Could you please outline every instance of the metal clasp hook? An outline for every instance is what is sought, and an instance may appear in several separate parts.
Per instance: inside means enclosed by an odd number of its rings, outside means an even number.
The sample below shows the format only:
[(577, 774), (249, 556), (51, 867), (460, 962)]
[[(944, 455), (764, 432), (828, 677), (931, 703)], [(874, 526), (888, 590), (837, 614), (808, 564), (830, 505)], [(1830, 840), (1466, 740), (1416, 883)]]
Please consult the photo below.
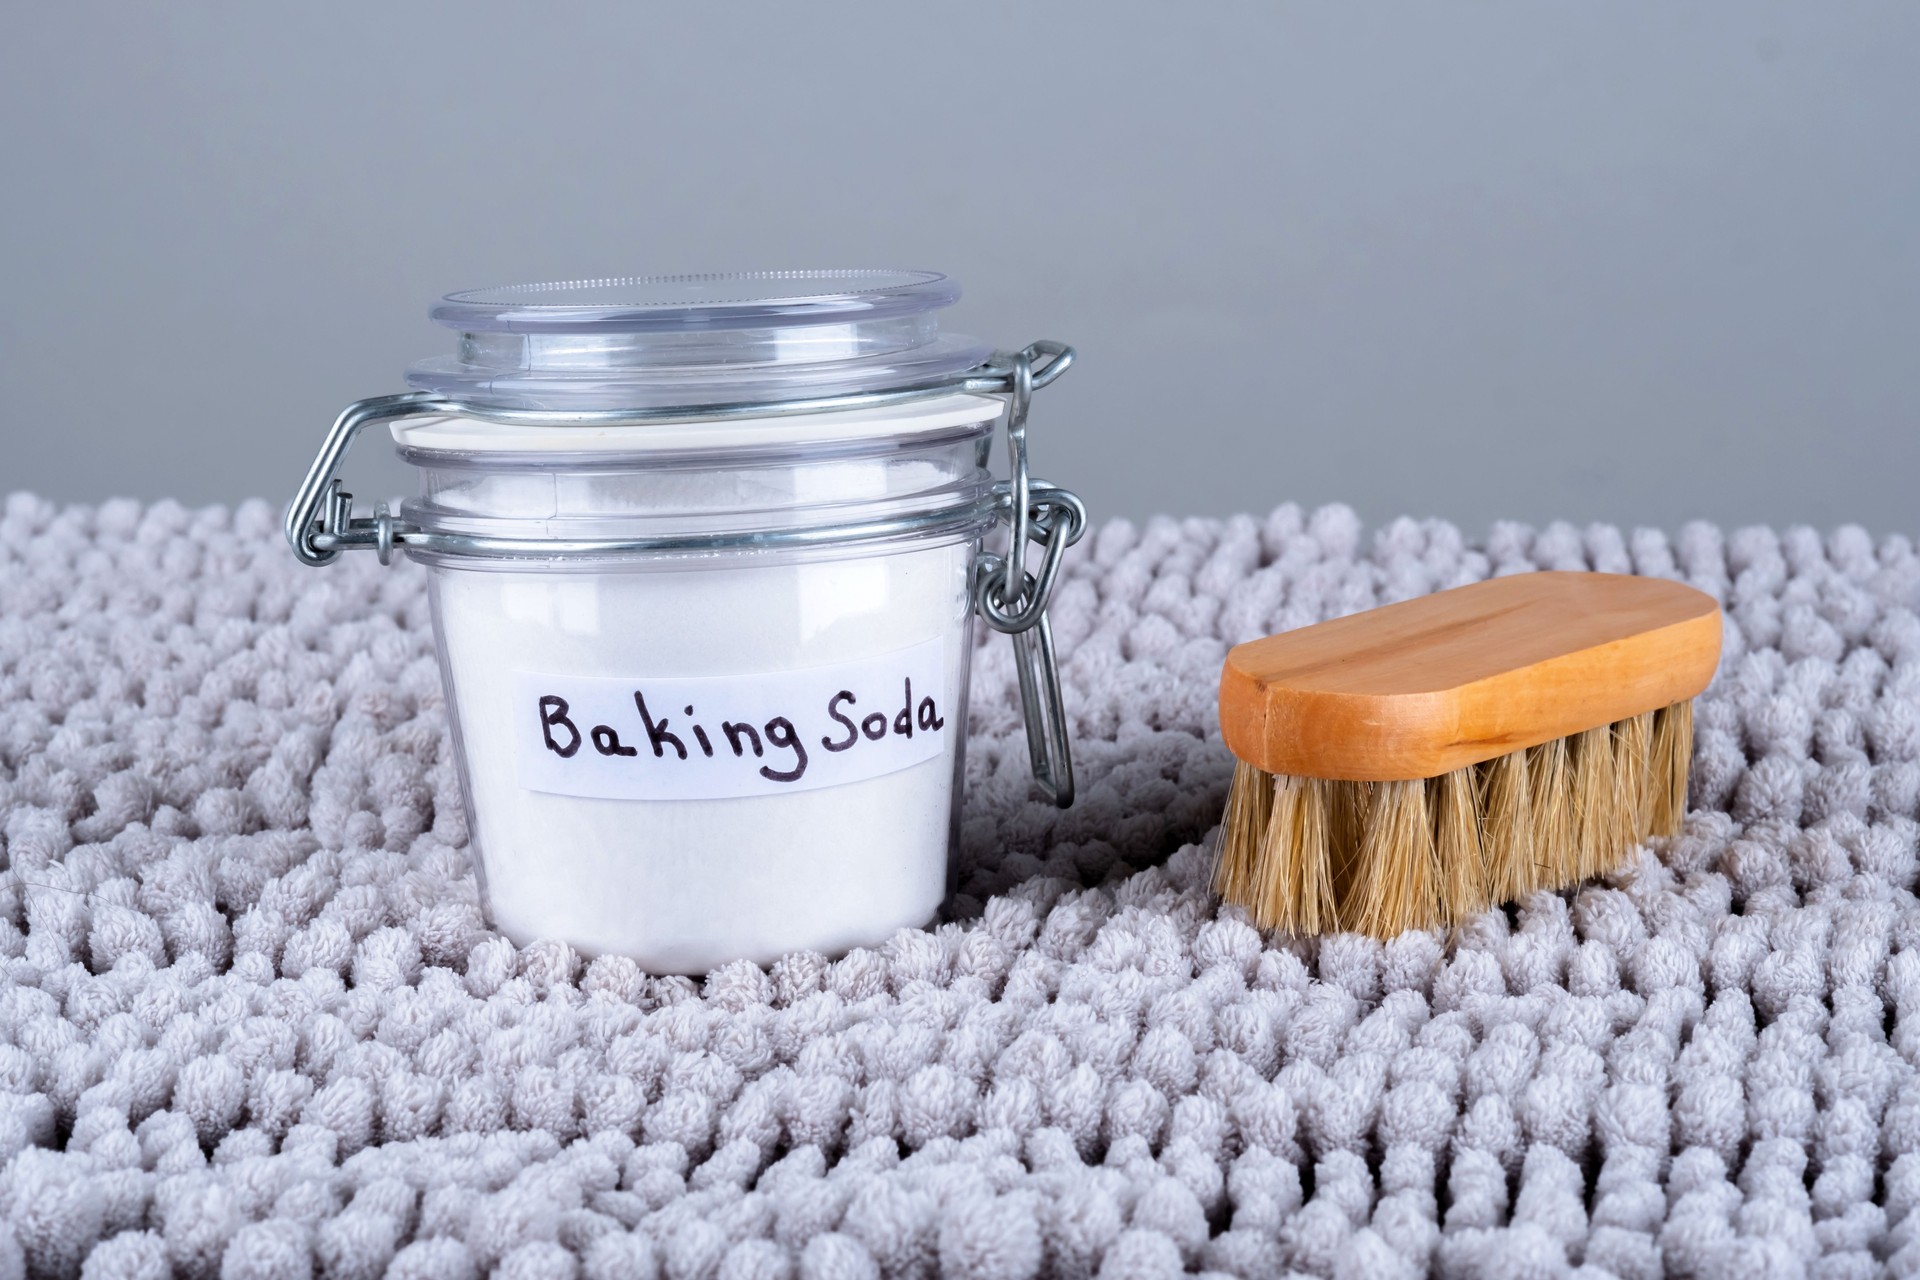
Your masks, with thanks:
[[(1040, 791), (1060, 809), (1071, 806), (1075, 789), (1067, 724), (1050, 624), (1046, 612), (1065, 550), (1079, 540), (1088, 525), (1084, 503), (1069, 491), (1029, 476), (1026, 425), (1032, 392), (1056, 379), (1073, 362), (1073, 350), (1060, 343), (1038, 342), (1007, 358), (1008, 406), (1006, 421), (1010, 468), (1004, 513), (1012, 531), (1006, 557), (982, 552), (975, 562), (974, 604), (987, 625), (1012, 637), (1032, 772)], [(1025, 570), (1026, 545), (1030, 538), (1042, 544), (1039, 573)], [(1049, 357), (1037, 370), (1036, 357)]]
[(295, 555), (306, 565), (319, 566), (333, 562), (342, 550), (362, 547), (374, 549), (383, 565), (389, 562), (396, 539), (397, 525), (382, 503), (371, 520), (352, 516), (352, 498), (335, 474), (360, 431), (372, 423), (440, 411), (449, 407), (446, 401), (431, 392), (414, 392), (369, 398), (349, 405), (334, 422), (287, 513), (284, 530)]

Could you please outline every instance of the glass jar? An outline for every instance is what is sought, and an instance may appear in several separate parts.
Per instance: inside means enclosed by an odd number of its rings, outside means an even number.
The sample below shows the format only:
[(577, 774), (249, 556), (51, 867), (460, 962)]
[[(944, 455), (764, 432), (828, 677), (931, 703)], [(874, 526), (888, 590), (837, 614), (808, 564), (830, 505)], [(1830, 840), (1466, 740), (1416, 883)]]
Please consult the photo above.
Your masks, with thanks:
[[(796, 948), (836, 954), (930, 921), (950, 886), (962, 789), (968, 672), (975, 613), (1014, 635), (1037, 780), (1059, 804), (1071, 802), (1071, 767), (1044, 609), (1062, 553), (1086, 526), (1077, 498), (1025, 475), (1025, 416), (1030, 393), (1066, 369), (1071, 350), (1048, 342), (1005, 356), (938, 328), (936, 313), (960, 291), (935, 272), (770, 273), (570, 282), (450, 294), (432, 316), (461, 334), (456, 354), (414, 366), (412, 393), (359, 402), (337, 421), (287, 519), (296, 554), (316, 565), (359, 547), (424, 563), (468, 811), (472, 852), (490, 922), (517, 943), (558, 937), (587, 954), (626, 953), (653, 971), (699, 973), (738, 957), (764, 964)], [(334, 473), (358, 430), (384, 420), (420, 485), (398, 512), (356, 517)], [(993, 432), (1005, 424), (1013, 476), (997, 484), (990, 473)], [(1005, 556), (982, 551), (983, 538), (1002, 520), (1014, 526)]]

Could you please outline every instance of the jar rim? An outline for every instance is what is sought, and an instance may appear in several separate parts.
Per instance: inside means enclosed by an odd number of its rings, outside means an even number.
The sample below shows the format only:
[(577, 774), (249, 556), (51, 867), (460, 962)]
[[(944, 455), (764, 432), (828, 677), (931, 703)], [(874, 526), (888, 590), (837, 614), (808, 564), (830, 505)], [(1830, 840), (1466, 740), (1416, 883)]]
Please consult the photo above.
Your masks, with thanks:
[(609, 277), (498, 286), (449, 293), (429, 311), (433, 321), (463, 332), (547, 333), (652, 332), (789, 327), (917, 314), (949, 306), (962, 296), (958, 283), (942, 273), (922, 270), (829, 269), (756, 271)]

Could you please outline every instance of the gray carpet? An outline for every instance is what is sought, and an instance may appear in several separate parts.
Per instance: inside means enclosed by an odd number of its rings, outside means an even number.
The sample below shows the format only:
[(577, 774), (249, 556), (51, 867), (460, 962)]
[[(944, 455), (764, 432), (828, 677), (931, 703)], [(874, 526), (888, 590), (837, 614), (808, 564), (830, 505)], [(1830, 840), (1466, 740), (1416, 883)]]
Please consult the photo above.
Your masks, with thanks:
[[(1064, 815), (1029, 799), (1007, 642), (991, 641), (976, 664), (963, 886), (948, 923), (833, 962), (807, 953), (690, 982), (541, 943), (519, 951), (481, 928), (419, 572), (358, 556), (323, 572), (295, 566), (264, 503), (195, 513), (170, 504), (66, 509), (15, 496), (0, 521), (0, 1276), (719, 1277), (1323, 1275), (1849, 1276), (1920, 1270), (1920, 914), (1913, 896), (1920, 766), (1920, 564), (1908, 539), (1838, 533), (1498, 526), (1477, 543), (1447, 524), (1399, 521), (1369, 535), (1348, 510), (1099, 527), (1074, 555), (1055, 610), (1085, 788)], [(1211, 707), (1227, 643), (1480, 577), (1541, 566), (1679, 575), (1728, 602), (1727, 658), (1700, 710), (1694, 806), (1685, 835), (1608, 882), (1484, 915), (1458, 938), (1264, 937), (1208, 898), (1206, 844), (1229, 776)]]

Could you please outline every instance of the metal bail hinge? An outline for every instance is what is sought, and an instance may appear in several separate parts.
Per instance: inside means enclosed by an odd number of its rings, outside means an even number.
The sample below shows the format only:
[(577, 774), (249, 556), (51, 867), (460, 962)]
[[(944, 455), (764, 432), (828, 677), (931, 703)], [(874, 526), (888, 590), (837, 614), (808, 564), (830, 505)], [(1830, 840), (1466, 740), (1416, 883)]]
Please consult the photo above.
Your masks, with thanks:
[(284, 531), (297, 558), (314, 567), (332, 562), (342, 550), (365, 548), (375, 550), (382, 564), (389, 563), (401, 528), (383, 503), (377, 506), (371, 519), (352, 516), (352, 497), (335, 473), (361, 430), (372, 423), (436, 412), (447, 408), (447, 402), (431, 393), (417, 392), (369, 398), (352, 404), (336, 419), (288, 511)]
[[(1013, 641), (1032, 771), (1040, 792), (1061, 809), (1071, 805), (1075, 789), (1067, 724), (1050, 624), (1046, 612), (1065, 550), (1079, 540), (1088, 523), (1084, 503), (1069, 491), (1029, 476), (1025, 430), (1032, 391), (1053, 381), (1073, 361), (1072, 349), (1056, 342), (1037, 342), (1018, 353), (993, 360), (1007, 368), (1009, 397), (1006, 424), (1010, 461), (1010, 480), (997, 488), (1006, 495), (1002, 511), (1012, 530), (1006, 557), (981, 552), (975, 564), (974, 602), (986, 625), (1009, 635)], [(1042, 547), (1037, 574), (1025, 568), (1026, 543), (1032, 539)], [(1038, 370), (1033, 362), (1041, 355), (1049, 358)]]

